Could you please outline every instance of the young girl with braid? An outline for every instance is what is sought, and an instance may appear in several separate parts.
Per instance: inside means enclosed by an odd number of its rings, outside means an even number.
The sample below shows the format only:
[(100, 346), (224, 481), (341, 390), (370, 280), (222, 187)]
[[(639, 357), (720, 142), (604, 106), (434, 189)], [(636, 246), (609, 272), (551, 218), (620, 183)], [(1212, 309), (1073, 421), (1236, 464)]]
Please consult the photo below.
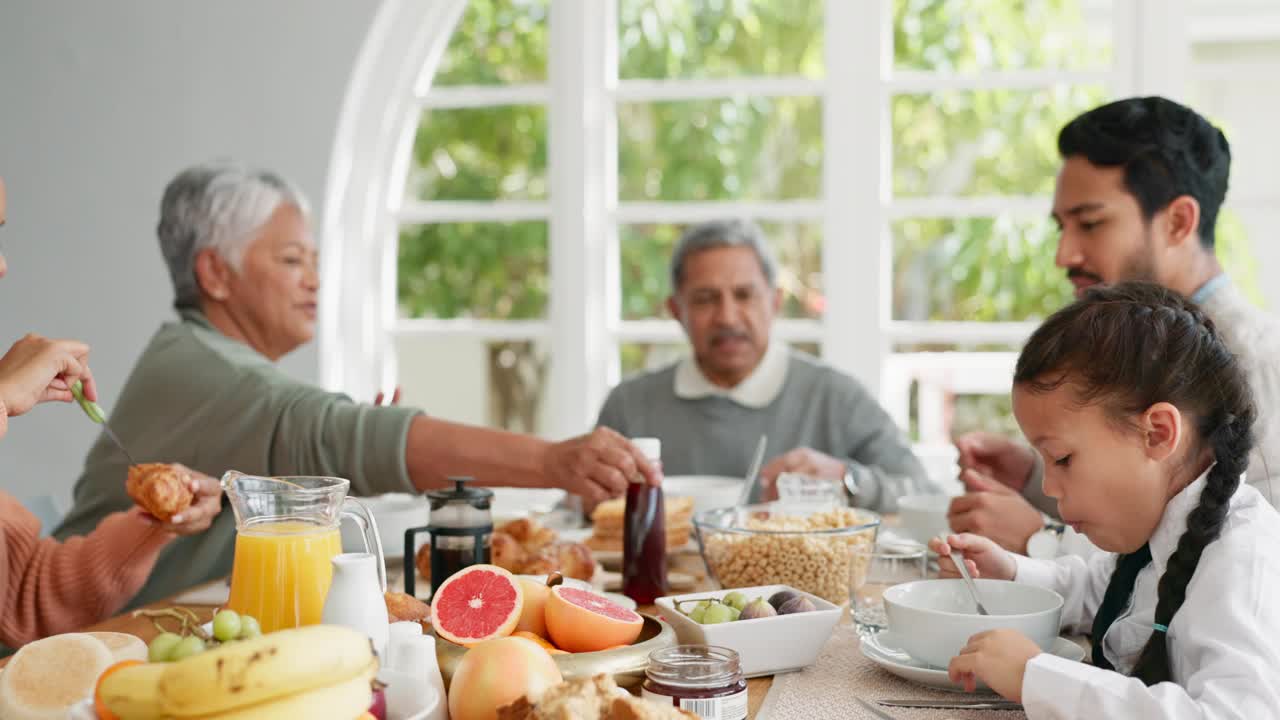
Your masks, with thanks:
[(1126, 284), (1090, 291), (1084, 298), (1053, 315), (1034, 333), (1018, 360), (1013, 387), (1013, 410), (1023, 432), (1045, 461), (1045, 491), (1058, 500), (1062, 517), (1104, 551), (1088, 559), (1071, 556), (1045, 562), (1011, 554), (984, 537), (966, 534), (935, 539), (930, 546), (941, 555), (942, 575), (954, 578), (957, 570), (947, 557), (952, 547), (962, 552), (973, 574), (1048, 587), (1065, 597), (1061, 624), (1070, 631), (1092, 634), (1092, 665), (1071, 662), (1044, 652), (1016, 630), (998, 630), (975, 635), (949, 665), (950, 676), (972, 690), (979, 679), (1007, 698), (1023, 702), (1028, 718), (1270, 718), (1280, 713), (1280, 515), (1253, 487), (1240, 483), (1253, 443), (1251, 428), (1256, 414), (1247, 382), (1210, 321), (1190, 301), (1152, 284)]

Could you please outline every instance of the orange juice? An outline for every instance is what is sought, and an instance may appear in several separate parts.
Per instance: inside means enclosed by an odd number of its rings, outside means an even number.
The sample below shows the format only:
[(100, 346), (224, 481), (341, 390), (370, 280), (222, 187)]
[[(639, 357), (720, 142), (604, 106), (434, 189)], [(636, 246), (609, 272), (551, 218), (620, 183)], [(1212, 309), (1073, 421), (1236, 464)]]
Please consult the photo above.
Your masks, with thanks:
[(256, 523), (238, 531), (228, 607), (257, 618), (264, 634), (277, 630), (319, 623), (332, 576), (332, 559), (342, 551), (339, 529), (293, 520)]

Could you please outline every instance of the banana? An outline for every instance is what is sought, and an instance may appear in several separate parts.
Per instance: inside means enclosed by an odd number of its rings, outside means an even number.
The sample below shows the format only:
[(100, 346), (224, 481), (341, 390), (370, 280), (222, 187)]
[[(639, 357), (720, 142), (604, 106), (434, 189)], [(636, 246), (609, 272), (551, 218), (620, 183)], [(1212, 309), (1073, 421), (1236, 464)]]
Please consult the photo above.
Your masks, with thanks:
[(357, 631), (341, 626), (317, 625), (271, 633), (254, 639), (230, 643), (168, 665), (158, 682), (161, 707), (165, 715), (181, 718), (215, 715), (346, 681), (365, 671), (374, 659), (369, 639)]
[(167, 666), (161, 662), (123, 667), (112, 672), (102, 679), (98, 691), (98, 695), (104, 704), (114, 715), (122, 720), (160, 720), (162, 713), (159, 691), (159, 680)]
[(373, 698), (371, 683), (377, 668), (377, 662), (371, 662), (364, 671), (345, 681), (257, 704), (203, 717), (197, 720), (283, 720), (296, 718), (310, 720), (353, 720), (369, 709)]

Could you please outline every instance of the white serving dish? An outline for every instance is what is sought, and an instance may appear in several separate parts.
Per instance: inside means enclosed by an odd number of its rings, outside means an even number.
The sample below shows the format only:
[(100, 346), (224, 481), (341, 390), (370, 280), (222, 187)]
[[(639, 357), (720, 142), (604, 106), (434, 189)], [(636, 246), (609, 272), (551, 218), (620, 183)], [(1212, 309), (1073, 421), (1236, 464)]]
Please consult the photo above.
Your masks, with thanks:
[(494, 493), (490, 507), (495, 526), (507, 521), (524, 517), (541, 515), (553, 511), (560, 502), (568, 495), (564, 490), (548, 488), (515, 488), (501, 487), (491, 489)]
[(815, 662), (822, 648), (831, 635), (842, 614), (841, 608), (816, 596), (785, 585), (770, 585), (733, 589), (752, 599), (760, 595), (766, 599), (781, 590), (790, 590), (809, 598), (818, 610), (811, 612), (709, 625), (698, 624), (674, 608), (677, 602), (721, 598), (732, 590), (723, 590), (657, 598), (661, 617), (675, 629), (680, 643), (722, 646), (738, 651), (744, 676), (753, 677), (799, 670)]
[[(879, 633), (861, 638), (860, 647), (863, 656), (896, 676), (930, 687), (948, 690), (965, 691), (962, 684), (950, 681), (947, 669), (934, 667), (914, 658), (902, 648), (900, 639), (891, 631), (887, 630)], [(1068, 639), (1056, 638), (1049, 652), (1054, 655), (1075, 662), (1083, 661), (1085, 654), (1083, 648)], [(977, 689), (986, 689), (985, 684), (978, 682)]]
[(1046, 652), (1051, 650), (1059, 633), (1063, 598), (1052, 590), (1008, 581), (981, 579), (975, 580), (984, 605), (992, 615), (980, 616), (962, 579), (935, 579), (909, 582), (893, 586), (884, 592), (883, 599), (889, 627), (909, 655), (932, 666), (944, 668), (974, 634), (1000, 628), (1019, 630)]
[(700, 475), (667, 475), (663, 480), (664, 494), (671, 497), (684, 496), (693, 498), (694, 513), (737, 505), (743, 486), (743, 479), (735, 477)]
[(899, 528), (912, 539), (922, 544), (927, 544), (929, 540), (939, 535), (945, 535), (951, 532), (947, 516), (952, 497), (947, 495), (910, 495), (899, 498), (898, 509), (900, 523)]

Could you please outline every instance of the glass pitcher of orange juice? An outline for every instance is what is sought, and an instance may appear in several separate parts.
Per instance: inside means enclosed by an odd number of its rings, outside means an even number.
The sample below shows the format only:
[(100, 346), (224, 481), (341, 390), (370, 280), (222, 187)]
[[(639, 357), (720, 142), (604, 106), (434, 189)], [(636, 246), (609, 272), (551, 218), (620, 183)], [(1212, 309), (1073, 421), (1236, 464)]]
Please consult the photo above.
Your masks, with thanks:
[(374, 518), (360, 501), (347, 496), (349, 480), (326, 477), (257, 477), (229, 470), (220, 481), (235, 514), (237, 533), (228, 608), (257, 618), (264, 633), (319, 623), (332, 577), (332, 559), (342, 552), (339, 524), (344, 517), (357, 523), (363, 532), (366, 551), (373, 553), (383, 593), (386, 588), (384, 557)]

